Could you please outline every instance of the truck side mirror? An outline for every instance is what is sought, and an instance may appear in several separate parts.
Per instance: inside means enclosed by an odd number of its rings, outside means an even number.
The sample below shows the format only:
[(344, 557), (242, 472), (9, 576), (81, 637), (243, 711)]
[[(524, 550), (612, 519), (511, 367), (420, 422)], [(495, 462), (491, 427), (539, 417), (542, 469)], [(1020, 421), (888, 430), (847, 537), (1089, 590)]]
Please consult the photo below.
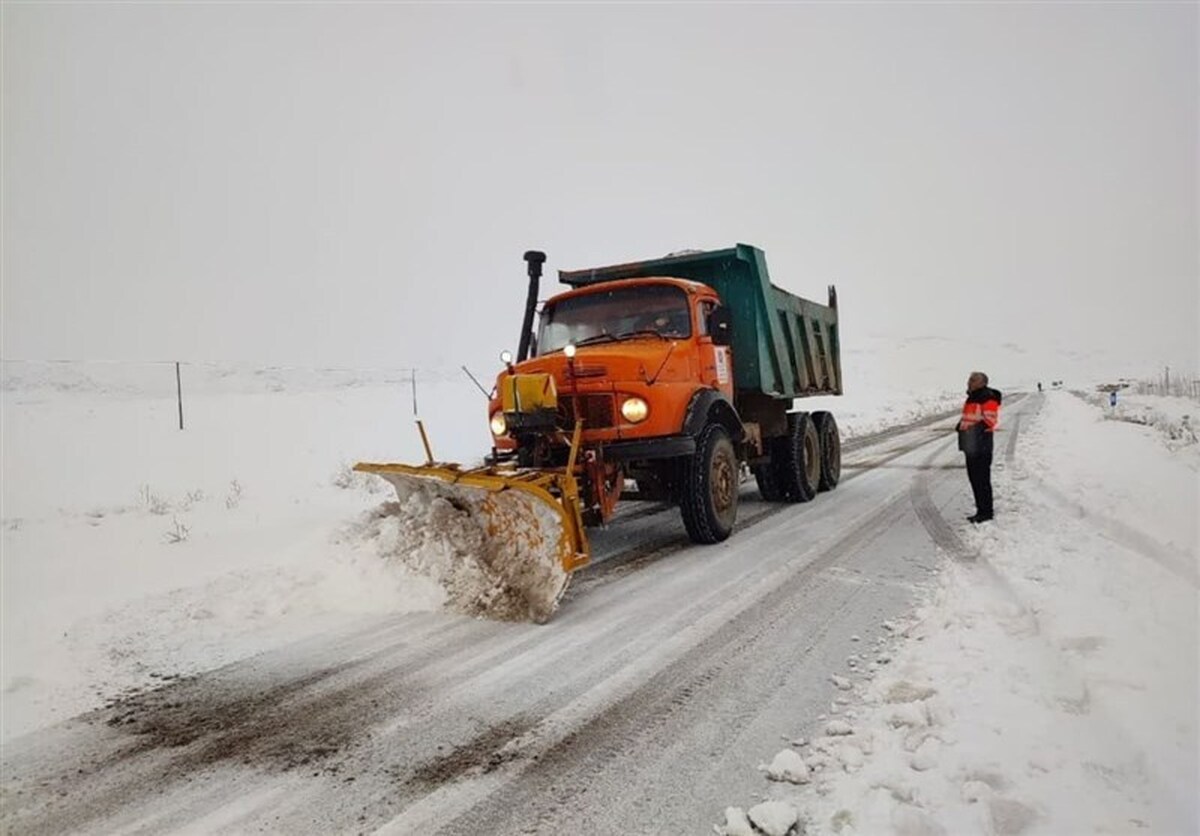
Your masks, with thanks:
[(716, 306), (708, 317), (708, 332), (711, 336), (714, 344), (722, 346), (729, 346), (732, 342), (732, 319), (729, 309), (724, 306)]

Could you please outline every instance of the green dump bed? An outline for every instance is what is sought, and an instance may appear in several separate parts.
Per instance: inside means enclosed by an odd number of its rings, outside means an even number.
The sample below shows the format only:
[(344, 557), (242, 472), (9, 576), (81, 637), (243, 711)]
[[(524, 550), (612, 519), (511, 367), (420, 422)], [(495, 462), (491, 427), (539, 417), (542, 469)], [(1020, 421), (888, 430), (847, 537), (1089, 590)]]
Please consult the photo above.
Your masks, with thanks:
[(687, 253), (654, 260), (559, 273), (560, 282), (575, 287), (616, 280), (656, 277), (673, 277), (701, 282), (713, 288), (732, 312), (734, 379), (736, 388), (782, 399), (842, 393), (836, 291), (830, 286), (828, 306), (799, 297), (771, 284), (763, 251), (750, 245), (738, 244), (729, 249)]

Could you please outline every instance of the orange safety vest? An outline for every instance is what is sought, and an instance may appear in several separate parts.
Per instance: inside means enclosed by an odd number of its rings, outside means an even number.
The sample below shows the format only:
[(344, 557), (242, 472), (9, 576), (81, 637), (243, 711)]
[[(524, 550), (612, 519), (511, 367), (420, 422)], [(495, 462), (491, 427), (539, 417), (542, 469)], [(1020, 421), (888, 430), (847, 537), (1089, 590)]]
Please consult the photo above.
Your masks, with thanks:
[(1000, 402), (990, 394), (983, 401), (969, 399), (964, 403), (960, 425), (960, 429), (965, 432), (981, 422), (986, 432), (994, 432), (998, 425)]

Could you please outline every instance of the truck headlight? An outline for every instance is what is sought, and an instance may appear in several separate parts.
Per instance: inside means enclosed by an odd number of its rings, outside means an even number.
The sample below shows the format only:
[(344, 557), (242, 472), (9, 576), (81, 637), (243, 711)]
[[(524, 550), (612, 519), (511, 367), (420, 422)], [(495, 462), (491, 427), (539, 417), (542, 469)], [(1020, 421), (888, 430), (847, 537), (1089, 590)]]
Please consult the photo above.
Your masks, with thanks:
[(626, 420), (631, 423), (639, 423), (643, 421), (648, 417), (649, 409), (647, 402), (639, 397), (630, 397), (623, 402), (621, 406), (621, 413)]
[(490, 428), (493, 435), (498, 437), (506, 434), (507, 430), (507, 423), (503, 412), (497, 412), (490, 417)]

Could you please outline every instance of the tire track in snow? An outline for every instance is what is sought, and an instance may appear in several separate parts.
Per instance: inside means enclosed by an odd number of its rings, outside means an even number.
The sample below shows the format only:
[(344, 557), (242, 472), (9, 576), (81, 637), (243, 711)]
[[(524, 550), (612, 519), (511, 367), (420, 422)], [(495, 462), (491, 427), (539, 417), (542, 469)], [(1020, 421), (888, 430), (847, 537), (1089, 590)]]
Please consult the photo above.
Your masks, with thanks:
[[(656, 538), (597, 560), (574, 578), (564, 598), (563, 606), (582, 591), (596, 584), (641, 568), (690, 547), (691, 543), (683, 533), (681, 522), (678, 530), (665, 537)], [(890, 450), (876, 458), (844, 464), (843, 470), (851, 471), (841, 479), (841, 484), (846, 484), (872, 470), (883, 468), (895, 460), (925, 446), (941, 440), (942, 432), (934, 436), (919, 436), (915, 439)], [(811, 503), (753, 503), (762, 509), (756, 509), (751, 516), (739, 519), (734, 536), (768, 519), (786, 512), (801, 513), (809, 509), (826, 494), (822, 493)], [(896, 427), (861, 438), (852, 449), (865, 449), (926, 427), (930, 424), (946, 420), (947, 414), (940, 414), (902, 427)], [(642, 519), (663, 514), (678, 514), (676, 505), (660, 505), (654, 508), (642, 509), (626, 516), (623, 520)], [(743, 496), (757, 494), (756, 488), (743, 491)]]
[(1025, 472), (1035, 489), (1060, 508), (1097, 529), (1102, 536), (1124, 547), (1129, 551), (1153, 562), (1187, 583), (1194, 588), (1200, 589), (1200, 570), (1196, 567), (1194, 558), (1182, 551), (1160, 542), (1143, 532), (1111, 517), (1095, 515), (1034, 473)]
[[(593, 714), (585, 712), (585, 720), (574, 729), (554, 731), (534, 745), (527, 745), (504, 789), (489, 786), (487, 794), (452, 820), (440, 822), (436, 832), (451, 834), (470, 832), (482, 820), (496, 832), (562, 832), (557, 817), (570, 815), (572, 806), (590, 790), (586, 777), (647, 750), (654, 751), (671, 738), (673, 725), (685, 722), (685, 717), (706, 713), (704, 702), (721, 699), (721, 688), (732, 678), (743, 681), (741, 669), (752, 663), (756, 644), (780, 640), (779, 636), (797, 636), (796, 653), (780, 664), (796, 667), (819, 646), (845, 609), (867, 588), (861, 584), (846, 584), (843, 599), (832, 606), (819, 623), (801, 631), (792, 626), (806, 616), (795, 607), (797, 590), (851, 555), (883, 537), (906, 513), (906, 495), (900, 494), (821, 551), (816, 558), (780, 579), (768, 594), (625, 695)], [(720, 727), (733, 736), (776, 695), (767, 689), (745, 688), (721, 717)], [(758, 670), (753, 675), (770, 679), (771, 673)], [(530, 810), (539, 810), (530, 821)]]

